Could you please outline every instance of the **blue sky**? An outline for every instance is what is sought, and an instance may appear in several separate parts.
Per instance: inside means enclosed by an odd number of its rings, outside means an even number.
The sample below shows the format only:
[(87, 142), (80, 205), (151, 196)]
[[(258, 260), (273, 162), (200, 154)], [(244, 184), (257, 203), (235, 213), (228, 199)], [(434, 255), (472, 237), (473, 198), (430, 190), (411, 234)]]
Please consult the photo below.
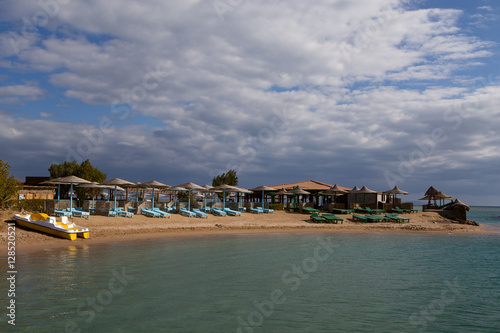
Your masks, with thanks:
[(1, 159), (11, 164), (11, 173), (20, 178), (47, 175), (49, 164), (88, 159), (109, 176), (135, 181), (157, 180), (173, 186), (190, 181), (203, 185), (211, 182), (214, 175), (236, 168), (243, 188), (285, 183), (311, 179), (349, 187), (365, 185), (381, 192), (396, 185), (411, 193), (404, 199), (417, 200), (430, 185), (469, 204), (499, 205), (500, 120), (499, 53), (500, 7), (496, 1), (401, 1), (391, 0), (271, 1), (255, 0), (229, 1), (136, 1), (0, 0), (0, 137)]

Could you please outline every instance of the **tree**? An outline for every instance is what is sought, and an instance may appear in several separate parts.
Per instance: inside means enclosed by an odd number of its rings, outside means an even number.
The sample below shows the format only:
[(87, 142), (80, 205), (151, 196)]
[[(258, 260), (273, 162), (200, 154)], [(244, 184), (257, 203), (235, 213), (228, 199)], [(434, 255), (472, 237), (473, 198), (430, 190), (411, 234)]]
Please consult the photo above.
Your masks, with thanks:
[[(58, 164), (53, 164), (49, 167), (50, 177), (51, 179), (54, 178), (64, 177), (73, 175), (92, 182), (96, 182), (100, 183), (104, 182), (106, 178), (106, 174), (97, 169), (98, 168), (93, 167), (88, 159), (79, 164), (75, 161), (68, 162), (68, 161)], [(91, 189), (83, 188), (76, 188), (75, 191), (79, 200), (82, 201), (88, 197), (92, 195)], [(61, 193), (68, 193), (70, 187), (66, 185), (61, 185)]]
[[(228, 172), (224, 173), (213, 178), (212, 185), (213, 186), (218, 186), (224, 184), (233, 186), (237, 186), (238, 184), (238, 178), (235, 170), (231, 169)], [(223, 194), (224, 193), (218, 193), (218, 197), (222, 200)], [(230, 193), (226, 192), (226, 199), (229, 194)]]
[(8, 163), (7, 163), (0, 159), (0, 208), (7, 208), (9, 205), (15, 198), (17, 191), (22, 188), (22, 184), (9, 174), (10, 167)]

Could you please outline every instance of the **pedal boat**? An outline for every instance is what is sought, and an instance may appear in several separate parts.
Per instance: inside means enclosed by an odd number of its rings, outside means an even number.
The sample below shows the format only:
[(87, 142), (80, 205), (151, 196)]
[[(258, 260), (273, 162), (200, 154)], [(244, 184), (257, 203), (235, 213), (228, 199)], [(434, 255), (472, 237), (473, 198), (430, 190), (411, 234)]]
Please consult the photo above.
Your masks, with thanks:
[(71, 222), (69, 222), (67, 216), (53, 217), (43, 213), (36, 213), (34, 214), (24, 214), (26, 215), (16, 214), (13, 217), (19, 225), (31, 229), (46, 233), (52, 235), (67, 239), (74, 240), (78, 237), (85, 238), (85, 239), (89, 238), (89, 229), (84, 227), (78, 226)]

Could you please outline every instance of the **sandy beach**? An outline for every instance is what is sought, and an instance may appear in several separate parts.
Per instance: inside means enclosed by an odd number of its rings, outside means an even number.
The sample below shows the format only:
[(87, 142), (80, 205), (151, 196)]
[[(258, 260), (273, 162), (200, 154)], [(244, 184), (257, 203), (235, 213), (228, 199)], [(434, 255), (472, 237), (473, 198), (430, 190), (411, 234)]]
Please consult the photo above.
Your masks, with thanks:
[[(482, 226), (463, 225), (444, 218), (433, 212), (421, 212), (403, 215), (410, 218), (410, 223), (369, 223), (353, 222), (351, 215), (336, 215), (344, 219), (343, 224), (312, 223), (307, 214), (300, 214), (283, 211), (278, 211), (271, 214), (258, 214), (244, 213), (240, 216), (231, 216), (221, 217), (210, 215), (208, 219), (190, 218), (173, 213), (170, 218), (152, 218), (141, 215), (136, 215), (132, 218), (99, 216), (93, 215), (89, 219), (74, 217), (72, 222), (90, 229), (90, 239), (78, 239), (74, 241), (70, 241), (23, 228), (16, 225), (16, 252), (20, 253), (44, 249), (76, 245), (102, 243), (113, 241), (124, 241), (168, 237), (239, 233), (288, 232), (390, 232), (471, 233), (486, 233)], [(0, 254), (5, 255), (7, 247), (7, 222), (13, 222), (12, 216), (16, 213), (11, 211), (0, 211), (0, 217), (3, 222), (0, 226), (0, 241), (1, 247)]]

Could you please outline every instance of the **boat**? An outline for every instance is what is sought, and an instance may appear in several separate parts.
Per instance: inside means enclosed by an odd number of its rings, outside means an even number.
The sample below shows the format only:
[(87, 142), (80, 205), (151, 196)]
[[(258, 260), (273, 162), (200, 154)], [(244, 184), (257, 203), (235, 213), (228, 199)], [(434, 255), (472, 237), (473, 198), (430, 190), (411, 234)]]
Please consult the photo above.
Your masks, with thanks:
[(74, 240), (78, 237), (86, 239), (89, 238), (89, 228), (78, 226), (68, 220), (68, 216), (52, 217), (44, 213), (35, 213), (33, 214), (15, 214), (13, 217), (18, 224), (24, 227), (67, 239)]

